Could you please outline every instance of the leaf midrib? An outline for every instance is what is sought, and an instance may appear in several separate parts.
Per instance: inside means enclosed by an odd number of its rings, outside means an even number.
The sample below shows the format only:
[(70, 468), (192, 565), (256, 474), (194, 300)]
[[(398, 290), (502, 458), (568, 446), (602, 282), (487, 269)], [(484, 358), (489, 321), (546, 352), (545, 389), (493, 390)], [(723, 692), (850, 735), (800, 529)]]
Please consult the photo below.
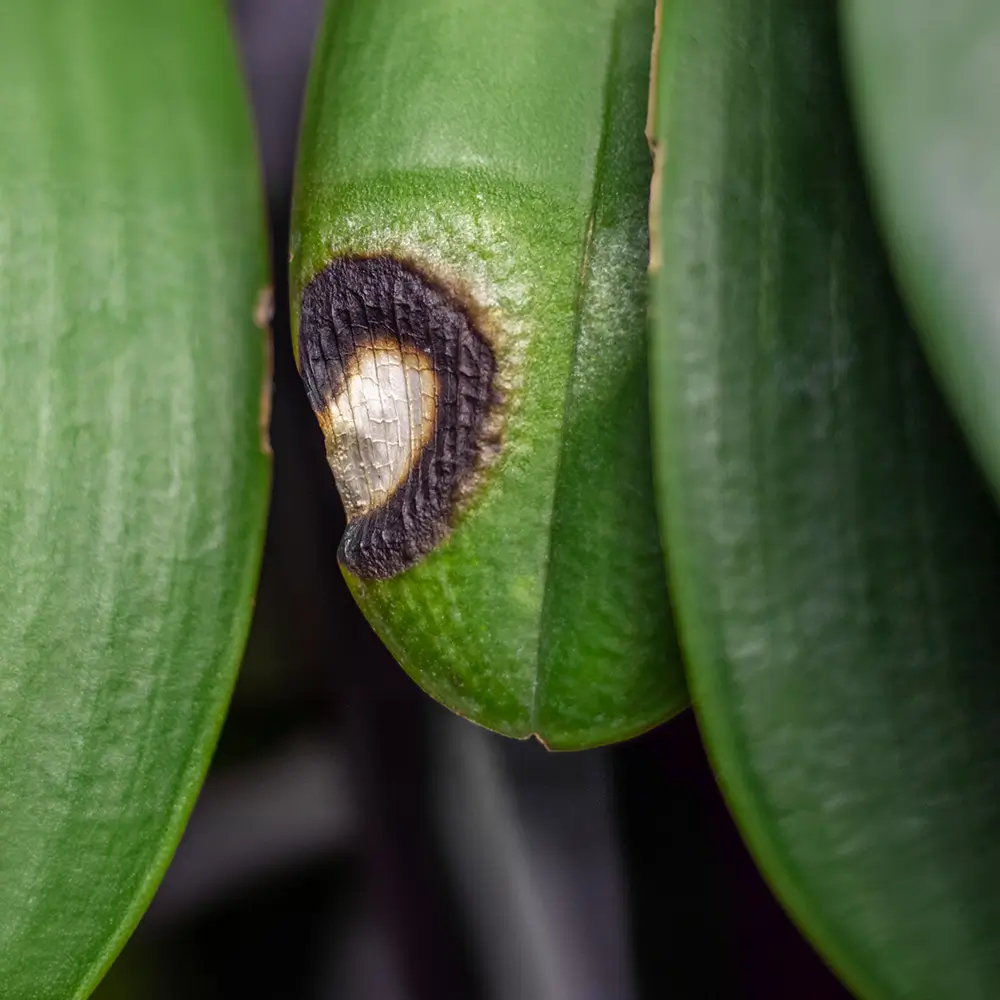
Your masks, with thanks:
[[(612, 84), (620, 57), (621, 8), (615, 11), (608, 62), (604, 73), (602, 123), (600, 139), (595, 157), (589, 208), (574, 302), (574, 335), (565, 387), (562, 412), (564, 429), (566, 415), (570, 407), (579, 354), (585, 301), (591, 277), (591, 258), (597, 217), (604, 188), (604, 180), (608, 166), (608, 147), (612, 126), (614, 95)], [(559, 496), (568, 444), (564, 433), (557, 455), (549, 512), (546, 557), (543, 565), (544, 583), (535, 650), (534, 671), (529, 714), (529, 732), (542, 741), (538, 728), (538, 713), (543, 691), (543, 647), (549, 628), (553, 590), (551, 567), (553, 562), (556, 504)]]

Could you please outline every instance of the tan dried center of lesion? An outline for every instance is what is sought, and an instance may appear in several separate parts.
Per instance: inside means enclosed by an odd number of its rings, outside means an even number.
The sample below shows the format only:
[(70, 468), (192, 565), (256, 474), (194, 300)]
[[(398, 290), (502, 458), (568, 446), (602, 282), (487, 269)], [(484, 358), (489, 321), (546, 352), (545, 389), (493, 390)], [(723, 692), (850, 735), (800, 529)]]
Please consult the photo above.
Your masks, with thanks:
[(429, 357), (417, 349), (403, 346), (389, 336), (362, 344), (347, 361), (343, 389), (329, 402), (323, 425), (327, 443), (327, 455), (349, 518), (364, 515), (385, 503), (407, 477), (435, 432), (438, 380)]

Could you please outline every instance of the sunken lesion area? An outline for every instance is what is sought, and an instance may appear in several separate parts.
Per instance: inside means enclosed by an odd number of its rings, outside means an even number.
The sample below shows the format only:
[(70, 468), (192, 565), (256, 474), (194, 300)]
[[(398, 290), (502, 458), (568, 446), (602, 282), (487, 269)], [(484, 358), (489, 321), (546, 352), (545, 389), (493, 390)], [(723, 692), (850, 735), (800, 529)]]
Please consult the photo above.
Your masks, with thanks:
[(343, 565), (359, 578), (386, 579), (412, 566), (442, 541), (478, 472), (496, 449), (496, 355), (465, 306), (453, 294), (409, 264), (389, 256), (336, 258), (309, 282), (302, 296), (299, 327), (299, 360), (307, 394), (325, 435), (327, 455), (347, 514), (347, 525), (338, 555)]

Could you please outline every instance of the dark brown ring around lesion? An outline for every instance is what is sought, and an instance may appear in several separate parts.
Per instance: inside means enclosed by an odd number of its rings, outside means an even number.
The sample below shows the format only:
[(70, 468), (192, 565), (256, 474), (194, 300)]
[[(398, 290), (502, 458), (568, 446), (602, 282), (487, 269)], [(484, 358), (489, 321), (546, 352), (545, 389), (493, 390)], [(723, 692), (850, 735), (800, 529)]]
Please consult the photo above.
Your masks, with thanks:
[(414, 565), (445, 538), (470, 481), (491, 453), (492, 417), (499, 403), (496, 387), (497, 362), (493, 348), (474, 322), (471, 311), (456, 295), (409, 263), (387, 256), (347, 256), (334, 259), (315, 275), (302, 294), (299, 328), (299, 363), (310, 403), (323, 424), (330, 402), (342, 392), (353, 360), (377, 338), (395, 337), (402, 349), (418, 350), (429, 358), (438, 382), (434, 431), (399, 487), (379, 506), (349, 519), (338, 555), (341, 562), (355, 576), (371, 579), (389, 578)]

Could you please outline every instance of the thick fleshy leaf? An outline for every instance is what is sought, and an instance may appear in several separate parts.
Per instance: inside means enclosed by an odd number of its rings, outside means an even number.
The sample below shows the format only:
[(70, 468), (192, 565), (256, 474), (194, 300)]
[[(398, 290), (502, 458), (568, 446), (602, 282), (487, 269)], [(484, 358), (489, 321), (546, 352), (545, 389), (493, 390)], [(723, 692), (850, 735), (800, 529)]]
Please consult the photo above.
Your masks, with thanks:
[(1000, 520), (934, 385), (897, 299), (865, 199), (838, 63), (837, 5), (783, 0), (671, 0), (663, 5), (657, 137), (663, 151), (656, 212), (652, 371), (655, 457), (673, 591), (695, 708), (718, 775), (757, 859), (801, 926), (861, 997), (984, 1000), (1000, 994), (1000, 726)]
[(49, 0), (0, 8), (0, 540), (4, 556), (0, 577), (0, 994), (17, 1000), (82, 997), (88, 993), (143, 911), (181, 833), (215, 742), (247, 633), (264, 528), (269, 470), (260, 440), (267, 343), (253, 316), (267, 281), (263, 221), (251, 127), (223, 7), (207, 0)]
[(841, 4), (849, 77), (874, 197), (904, 299), (951, 402), (998, 496), (1000, 492), (1000, 151), (1000, 117), (996, 105), (1000, 86), (1000, 6), (987, 0), (846, 0)]
[(685, 703), (657, 536), (649, 454), (644, 325), (650, 160), (643, 133), (653, 19), (651, 0), (494, 0), (350, 1), (331, 5), (312, 76), (301, 149), (292, 238), (292, 308), (298, 358), (350, 519), (339, 557), (354, 595), (392, 652), (422, 686), (445, 704), (489, 728), (567, 748), (623, 739), (660, 721)]

